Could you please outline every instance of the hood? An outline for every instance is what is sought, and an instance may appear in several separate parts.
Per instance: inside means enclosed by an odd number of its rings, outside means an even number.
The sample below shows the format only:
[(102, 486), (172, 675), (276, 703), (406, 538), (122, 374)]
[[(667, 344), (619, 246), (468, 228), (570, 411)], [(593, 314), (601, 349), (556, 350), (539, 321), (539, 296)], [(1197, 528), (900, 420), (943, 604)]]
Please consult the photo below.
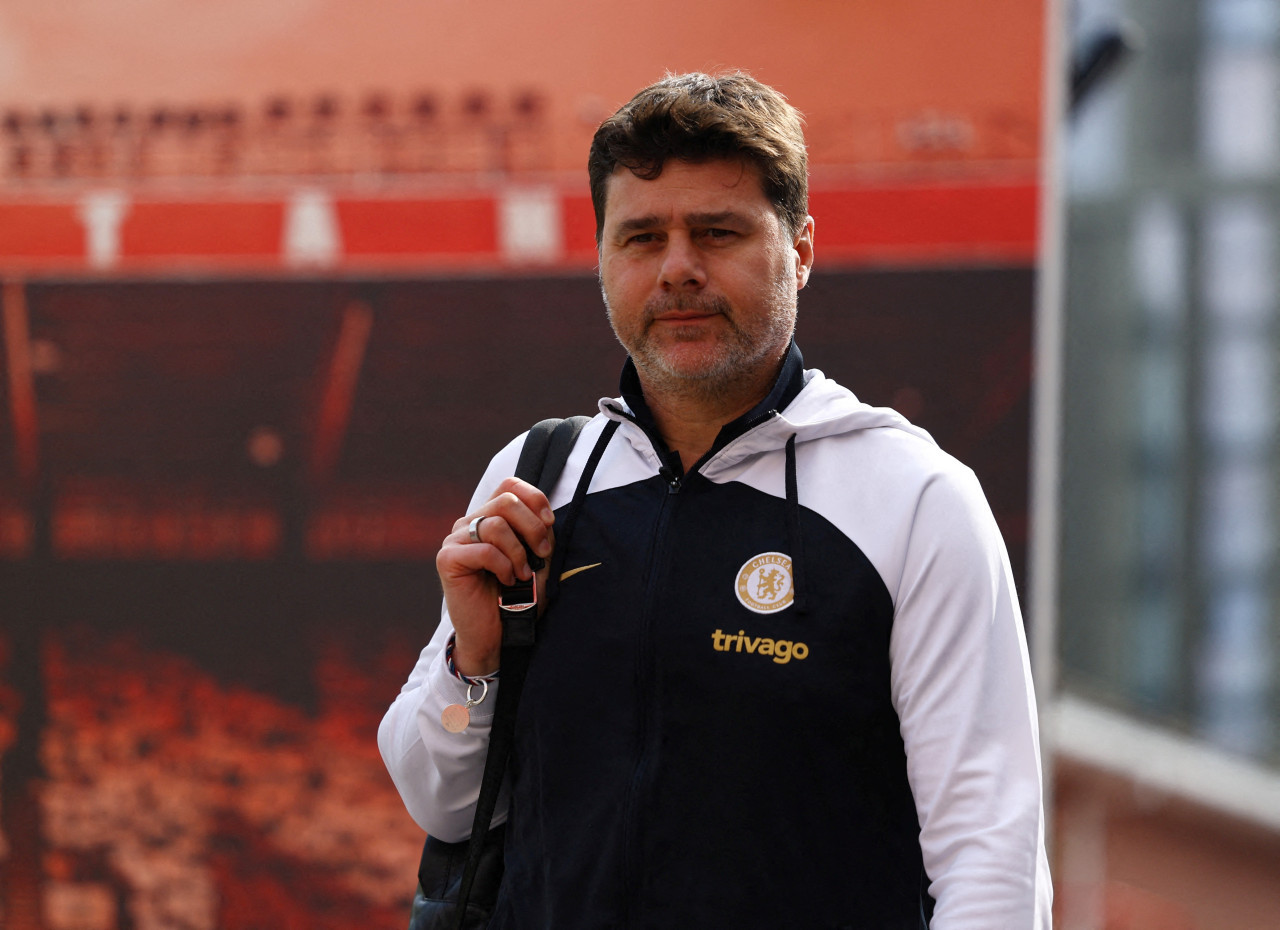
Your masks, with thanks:
[[(936, 446), (932, 436), (891, 408), (872, 406), (861, 401), (850, 391), (817, 369), (806, 369), (803, 373), (804, 385), (781, 411), (771, 411), (756, 424), (715, 452), (701, 463), (700, 471), (709, 478), (753, 455), (784, 448), (793, 435), (798, 444), (867, 429), (896, 429)], [(600, 412), (609, 419), (632, 425), (633, 429), (625, 431), (638, 451), (653, 461), (655, 469), (661, 467), (657, 454), (642, 430), (634, 423), (630, 407), (623, 398), (602, 398), (599, 402)]]
[[(797, 445), (863, 430), (894, 429), (937, 448), (929, 433), (911, 423), (894, 410), (862, 403), (847, 389), (815, 369), (803, 369), (798, 349), (793, 344), (782, 372), (770, 395), (759, 406), (724, 428), (711, 453), (698, 463), (697, 471), (712, 482), (749, 457), (767, 452), (784, 451), (785, 459), (783, 484), (787, 510), (788, 549), (792, 564), (795, 609), (798, 614), (808, 613), (804, 547), (797, 482)], [(642, 426), (625, 396), (600, 399), (599, 410), (611, 422), (598, 441), (590, 463), (579, 484), (564, 531), (569, 532), (593, 472), (614, 430), (620, 429), (634, 449), (657, 472), (676, 487), (680, 482), (678, 466), (673, 474), (670, 464), (663, 463), (658, 449), (662, 442)], [(636, 405), (643, 405), (643, 398), (637, 398)]]
[(782, 448), (793, 435), (799, 444), (866, 429), (894, 429), (907, 433), (932, 445), (937, 444), (927, 431), (911, 423), (895, 410), (887, 407), (875, 407), (861, 401), (849, 390), (826, 376), (819, 369), (809, 369), (805, 371), (805, 386), (792, 402), (774, 416), (749, 431), (722, 449), (706, 463), (705, 473), (731, 466), (752, 455)]

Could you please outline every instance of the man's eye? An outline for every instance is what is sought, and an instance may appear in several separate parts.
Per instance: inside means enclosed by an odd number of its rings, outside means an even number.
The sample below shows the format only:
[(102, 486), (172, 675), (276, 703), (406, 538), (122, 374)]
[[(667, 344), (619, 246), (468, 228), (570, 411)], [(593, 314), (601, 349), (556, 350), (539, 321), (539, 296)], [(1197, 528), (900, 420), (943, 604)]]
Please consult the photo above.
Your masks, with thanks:
[(710, 228), (705, 233), (708, 238), (715, 239), (726, 239), (736, 235), (733, 230), (718, 228)]
[(639, 233), (631, 236), (627, 241), (628, 244), (646, 244), (655, 240), (656, 236), (652, 233)]

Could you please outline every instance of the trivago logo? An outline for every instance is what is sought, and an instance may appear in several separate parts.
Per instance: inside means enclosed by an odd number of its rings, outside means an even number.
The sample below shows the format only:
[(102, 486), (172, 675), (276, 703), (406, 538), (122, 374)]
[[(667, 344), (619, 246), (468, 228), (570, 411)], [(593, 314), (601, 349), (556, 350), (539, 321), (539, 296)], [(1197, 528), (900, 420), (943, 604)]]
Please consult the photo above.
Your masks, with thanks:
[(718, 628), (712, 635), (713, 647), (718, 652), (743, 652), (771, 657), (776, 664), (787, 664), (791, 659), (804, 660), (809, 654), (809, 648), (805, 643), (761, 637), (749, 637), (742, 629), (736, 634), (727, 634)]

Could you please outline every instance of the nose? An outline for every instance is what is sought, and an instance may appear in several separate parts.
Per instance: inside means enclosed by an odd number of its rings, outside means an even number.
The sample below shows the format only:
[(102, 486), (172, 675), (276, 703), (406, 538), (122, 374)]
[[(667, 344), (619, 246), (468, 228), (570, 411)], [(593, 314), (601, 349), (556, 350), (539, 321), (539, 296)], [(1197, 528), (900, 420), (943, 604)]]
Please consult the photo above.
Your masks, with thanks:
[(660, 282), (664, 289), (679, 290), (699, 289), (706, 284), (706, 274), (701, 254), (688, 235), (671, 235), (667, 241), (660, 270)]

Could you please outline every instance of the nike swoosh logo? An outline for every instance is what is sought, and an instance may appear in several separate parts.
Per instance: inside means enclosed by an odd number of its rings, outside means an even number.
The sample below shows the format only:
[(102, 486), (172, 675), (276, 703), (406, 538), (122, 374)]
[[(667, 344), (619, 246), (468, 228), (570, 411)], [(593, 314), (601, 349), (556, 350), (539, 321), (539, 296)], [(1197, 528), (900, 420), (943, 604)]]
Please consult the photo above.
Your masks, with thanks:
[(604, 563), (595, 563), (586, 565), (574, 568), (564, 572), (560, 576), (559, 580), (563, 581), (577, 574), (602, 565)]

